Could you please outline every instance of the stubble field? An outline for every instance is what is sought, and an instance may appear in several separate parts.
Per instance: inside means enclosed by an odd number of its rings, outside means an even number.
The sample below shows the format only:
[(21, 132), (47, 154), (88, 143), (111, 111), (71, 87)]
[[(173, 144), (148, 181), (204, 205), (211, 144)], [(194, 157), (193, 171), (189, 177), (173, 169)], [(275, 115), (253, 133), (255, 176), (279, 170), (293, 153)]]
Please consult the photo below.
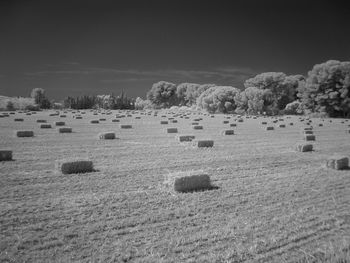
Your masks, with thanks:
[[(175, 117), (179, 122), (161, 125), (160, 121), (174, 115), (169, 113), (161, 112), (157, 116), (135, 113), (128, 117), (120, 118), (120, 123), (112, 122), (118, 112), (94, 115), (88, 110), (82, 119), (73, 119), (73, 112), (66, 113), (67, 117), (49, 116), (49, 112), (42, 112), (29, 116), (19, 113), (0, 119), (0, 150), (12, 150), (14, 161), (0, 162), (0, 262), (238, 262), (292, 262), (300, 260), (309, 262), (340, 251), (349, 254), (350, 244), (350, 170), (340, 171), (326, 168), (325, 162), (333, 153), (350, 157), (350, 133), (346, 133), (350, 123), (341, 119), (311, 119), (316, 139), (313, 152), (297, 152), (294, 145), (303, 142), (302, 128), (307, 126), (295, 115), (273, 124), (271, 118), (245, 118), (234, 127), (235, 135), (223, 136), (220, 131), (230, 128), (229, 124), (223, 124), (224, 119), (234, 124), (236, 116), (217, 115), (213, 118), (207, 115), (189, 114), (189, 119)], [(209, 175), (216, 190), (178, 194), (164, 184), (164, 180), (174, 173), (200, 171)], [(56, 159), (92, 159), (96, 172), (64, 175), (55, 169)], [(188, 143), (180, 143), (174, 138), (176, 134), (166, 134), (167, 127), (177, 127), (180, 134), (193, 134), (197, 139), (214, 139), (214, 148), (197, 148)], [(52, 124), (56, 121), (65, 121), (66, 125), (73, 128), (73, 134), (59, 134), (53, 124), (53, 129), (40, 129), (36, 119), (43, 119)], [(117, 140), (99, 140), (97, 134), (104, 131), (116, 131)], [(34, 138), (18, 138), (14, 136), (14, 130), (34, 130)], [(193, 130), (191, 124), (195, 118), (202, 118), (203, 130)], [(266, 121), (276, 129), (267, 132), (261, 121)], [(90, 124), (91, 119), (107, 118), (98, 124)], [(119, 124), (132, 124), (133, 129), (121, 129)], [(25, 118), (23, 122), (14, 122), (17, 117)], [(285, 123), (287, 128), (278, 128), (279, 123)]]

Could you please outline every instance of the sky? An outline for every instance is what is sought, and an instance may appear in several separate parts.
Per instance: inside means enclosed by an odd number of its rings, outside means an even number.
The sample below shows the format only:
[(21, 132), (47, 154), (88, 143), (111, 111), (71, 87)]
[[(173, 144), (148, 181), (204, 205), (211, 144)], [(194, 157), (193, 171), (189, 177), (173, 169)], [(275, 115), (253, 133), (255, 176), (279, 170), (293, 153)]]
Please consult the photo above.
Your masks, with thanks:
[(305, 75), (314, 65), (333, 59), (344, 61), (350, 61), (350, 1), (331, 0), (327, 1), (299, 0), (211, 0), (161, 0), (47, 0), (43, 1), (31, 0), (0, 0), (0, 95), (11, 96), (28, 96), (33, 88), (44, 88), (48, 97), (58, 101), (68, 96), (74, 96), (94, 94), (118, 94), (123, 90), (131, 97), (145, 97), (153, 83), (163, 80), (178, 84), (183, 82), (200, 83), (212, 83), (243, 88), (244, 80), (263, 72), (272, 71)]

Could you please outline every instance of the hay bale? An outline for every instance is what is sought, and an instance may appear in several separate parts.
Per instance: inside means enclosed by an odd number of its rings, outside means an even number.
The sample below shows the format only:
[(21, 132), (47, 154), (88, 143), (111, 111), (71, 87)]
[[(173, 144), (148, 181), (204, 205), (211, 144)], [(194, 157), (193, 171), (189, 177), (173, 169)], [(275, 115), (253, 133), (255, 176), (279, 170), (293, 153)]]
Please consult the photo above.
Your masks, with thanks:
[(40, 128), (43, 129), (48, 129), (52, 128), (51, 124), (40, 124)]
[(47, 121), (42, 119), (39, 119), (35, 122), (40, 123), (47, 123)]
[(266, 121), (262, 121), (261, 124), (263, 125), (267, 125), (267, 122)]
[(72, 128), (70, 127), (62, 127), (58, 129), (58, 132), (61, 133), (72, 133)]
[(178, 129), (176, 128), (167, 128), (167, 133), (177, 133), (178, 131)]
[(106, 121), (106, 118), (100, 118), (99, 121)]
[(75, 119), (83, 119), (82, 116), (75, 116)]
[(12, 151), (8, 150), (0, 150), (0, 161), (11, 161), (12, 159)]
[(202, 130), (203, 128), (204, 127), (199, 125), (195, 125), (191, 127), (195, 130)]
[(236, 127), (238, 125), (236, 123), (232, 123), (231, 122), (230, 127)]
[(180, 176), (174, 178), (174, 182), (173, 186), (175, 191), (178, 192), (183, 193), (197, 191), (208, 190), (212, 188), (210, 179), (209, 175), (205, 174), (196, 174), (192, 175), (188, 175)]
[(64, 115), (60, 115), (59, 117), (64, 118), (66, 118), (66, 115), (62, 114)]
[(223, 124), (228, 124), (230, 122), (226, 120), (225, 121), (224, 119)]
[(117, 138), (116, 137), (116, 136), (114, 132), (103, 132), (98, 134), (98, 138), (101, 139), (108, 140)]
[(349, 168), (349, 158), (344, 156), (334, 156), (336, 157), (331, 157), (331, 158), (327, 160), (326, 165), (328, 168), (337, 169), (335, 170), (340, 170)]
[(132, 127), (132, 125), (122, 124), (124, 125), (120, 125), (120, 128), (123, 129), (131, 129)]
[(168, 121), (160, 121), (161, 126), (162, 125), (164, 125), (168, 124)]
[(237, 122), (243, 122), (243, 119), (238, 119)]
[(205, 147), (213, 147), (214, 145), (214, 141), (212, 140), (196, 140), (198, 141), (194, 141), (193, 146), (200, 148)]
[(315, 135), (307, 134), (305, 135), (304, 136), (304, 140), (309, 141), (315, 141), (316, 139)]
[(274, 127), (272, 126), (269, 126), (265, 127), (265, 129), (266, 131), (270, 130), (274, 130)]
[(180, 142), (189, 142), (195, 139), (195, 136), (193, 135), (180, 135), (176, 136), (176, 139)]
[(120, 120), (118, 119), (112, 119), (112, 122), (120, 122)]
[(312, 130), (304, 130), (303, 133), (304, 135), (309, 134), (311, 134), (312, 136), (313, 132)]
[(177, 123), (179, 122), (175, 119), (170, 121), (172, 123)]
[(320, 127), (323, 127), (323, 124), (321, 123), (317, 125)]
[(93, 166), (93, 162), (88, 160), (80, 160), (68, 161), (63, 160), (59, 161), (56, 161), (55, 165), (57, 170), (61, 172), (63, 173), (61, 174), (66, 174), (85, 173), (92, 172), (94, 171)]
[(285, 124), (281, 124), (280, 123), (279, 128), (285, 128), (287, 126)]
[(90, 123), (93, 124), (98, 124), (99, 122), (99, 120), (91, 120)]
[(307, 127), (303, 128), (303, 131), (308, 131), (309, 130), (310, 131), (311, 130), (312, 132), (313, 128), (311, 127)]
[(313, 151), (313, 145), (311, 144), (300, 144), (296, 146), (296, 150), (300, 152), (306, 152)]
[(14, 121), (17, 122), (23, 122), (25, 120), (22, 118), (15, 118)]
[(15, 131), (15, 135), (18, 137), (32, 137), (34, 136), (34, 132), (33, 131), (25, 130), (21, 130), (19, 131)]
[(223, 132), (222, 130), (222, 135), (234, 135), (234, 130), (224, 130)]
[(199, 125), (199, 123), (197, 122), (192, 122), (191, 125)]
[(61, 121), (57, 121), (56, 123), (55, 121), (55, 126), (64, 126), (65, 124), (65, 122)]
[(291, 126), (293, 126), (295, 124), (292, 122), (288, 124)]

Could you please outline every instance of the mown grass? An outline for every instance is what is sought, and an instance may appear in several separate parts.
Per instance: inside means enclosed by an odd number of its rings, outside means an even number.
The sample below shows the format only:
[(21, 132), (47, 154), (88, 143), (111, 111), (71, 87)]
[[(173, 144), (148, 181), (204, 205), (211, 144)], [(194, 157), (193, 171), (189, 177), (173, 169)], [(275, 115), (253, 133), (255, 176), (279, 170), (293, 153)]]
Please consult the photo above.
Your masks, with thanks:
[[(238, 123), (233, 136), (222, 136), (221, 131), (230, 125), (222, 123), (224, 116), (219, 114), (214, 118), (202, 116), (203, 130), (192, 130), (191, 123), (197, 114), (189, 119), (178, 118), (178, 124), (172, 123), (170, 127), (177, 127), (180, 134), (194, 134), (197, 139), (214, 139), (214, 148), (203, 149), (193, 148), (190, 143), (179, 143), (173, 134), (167, 134), (158, 117), (140, 115), (142, 119), (122, 118), (119, 124), (111, 122), (116, 114), (102, 116), (108, 120), (99, 124), (89, 124), (97, 116), (87, 113), (82, 120), (73, 119), (70, 112), (64, 120), (75, 131), (70, 134), (59, 134), (55, 129), (45, 130), (37, 128), (36, 119), (47, 119), (49, 124), (60, 119), (45, 112), (25, 117), (24, 122), (18, 123), (12, 120), (20, 114), (0, 119), (0, 138), (1, 148), (12, 149), (15, 162), (0, 162), (0, 234), (1, 261), (20, 262), (62, 262), (79, 261), (128, 262), (297, 262), (301, 260), (308, 262), (314, 258), (322, 260), (320, 252), (331, 258), (347, 244), (333, 242), (347, 239), (350, 235), (350, 170), (337, 171), (325, 168), (325, 160), (333, 153), (350, 155), (349, 134), (345, 133), (346, 124), (342, 124), (341, 120), (325, 121), (323, 128), (315, 125), (321, 121), (314, 118), (316, 139), (313, 152), (300, 153), (295, 151), (295, 144), (302, 142), (301, 124), (295, 116), (291, 120), (295, 125), (266, 132), (260, 124), (261, 119), (245, 119), (243, 123)], [(219, 188), (215, 190), (181, 194), (164, 189), (164, 181), (168, 174), (200, 170), (210, 175), (213, 184)], [(54, 170), (55, 160), (71, 158), (93, 159), (96, 173), (64, 175)], [(14, 138), (13, 129), (34, 129), (35, 138)], [(104, 131), (115, 131), (118, 140), (100, 140), (95, 136)], [(128, 130), (120, 129), (120, 124), (131, 124), (133, 128)], [(331, 250), (330, 241), (335, 248)]]

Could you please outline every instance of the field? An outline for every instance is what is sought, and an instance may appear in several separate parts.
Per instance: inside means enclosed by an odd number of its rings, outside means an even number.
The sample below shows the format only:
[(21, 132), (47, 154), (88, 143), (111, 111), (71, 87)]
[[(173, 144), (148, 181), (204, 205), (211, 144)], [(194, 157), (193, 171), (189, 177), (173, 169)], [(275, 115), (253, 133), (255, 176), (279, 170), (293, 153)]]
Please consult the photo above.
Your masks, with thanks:
[[(12, 150), (14, 161), (0, 162), (0, 262), (252, 262), (312, 262), (330, 257), (334, 260), (340, 253), (350, 260), (350, 170), (336, 170), (325, 167), (326, 160), (335, 153), (350, 157), (350, 143), (349, 122), (342, 119), (311, 119), (316, 139), (313, 152), (299, 152), (295, 150), (296, 144), (303, 142), (302, 128), (308, 126), (296, 116), (283, 116), (284, 120), (272, 124), (272, 118), (245, 118), (234, 127), (222, 123), (225, 119), (234, 124), (236, 116), (220, 115), (210, 116), (197, 113), (188, 114), (188, 119), (177, 117), (178, 123), (160, 124), (160, 120), (166, 120), (174, 115), (168, 112), (159, 112), (158, 116), (136, 113), (120, 118), (120, 123), (111, 121), (118, 114), (130, 114), (114, 111), (109, 115), (87, 111), (80, 120), (73, 118), (74, 113), (66, 112), (66, 117), (52, 116), (46, 111), (28, 116), (21, 112), (0, 119), (0, 150)], [(179, 193), (164, 184), (165, 178), (180, 173), (202, 172), (209, 175), (216, 189), (189, 193)], [(82, 174), (63, 174), (55, 169), (56, 159), (92, 159), (96, 172)], [(180, 134), (193, 134), (197, 139), (214, 139), (214, 148), (197, 148), (186, 142), (181, 143), (174, 139), (176, 134), (166, 132), (167, 127), (177, 127)], [(72, 127), (74, 133), (58, 134), (54, 121), (65, 121), (67, 126)], [(115, 131), (118, 138), (114, 140), (101, 140), (96, 136), (102, 131)], [(35, 137), (30, 138), (18, 138), (14, 136), (14, 130), (34, 130)], [(53, 125), (53, 129), (40, 129), (37, 119), (44, 119)], [(191, 124), (195, 118), (203, 118), (199, 122), (203, 130), (193, 130)], [(224, 136), (221, 132), (226, 129), (234, 129), (235, 134)], [(265, 131), (263, 121), (276, 128), (271, 131)], [(131, 124), (133, 129), (121, 129), (119, 124)], [(91, 124), (89, 120), (106, 118), (98, 124)], [(24, 118), (24, 122), (15, 122), (13, 118)], [(281, 123), (287, 124), (285, 128), (277, 127)]]

